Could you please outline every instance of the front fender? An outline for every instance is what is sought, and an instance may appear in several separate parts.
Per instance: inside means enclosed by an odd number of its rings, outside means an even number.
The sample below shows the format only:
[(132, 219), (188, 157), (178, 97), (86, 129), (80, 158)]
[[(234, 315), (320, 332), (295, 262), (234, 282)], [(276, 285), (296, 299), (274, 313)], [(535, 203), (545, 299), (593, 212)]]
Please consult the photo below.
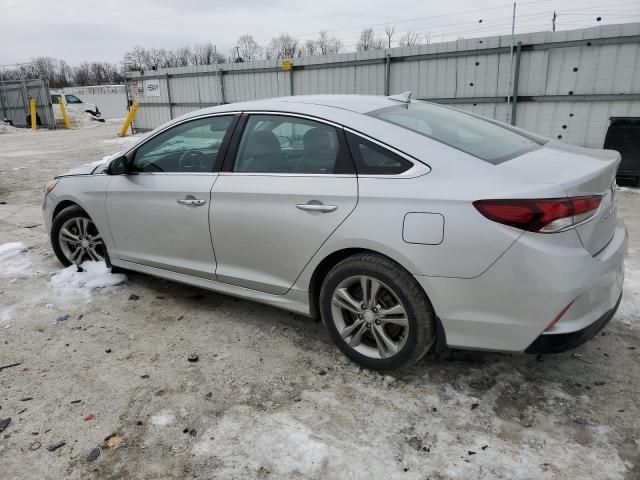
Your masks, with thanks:
[(53, 219), (53, 215), (57, 207), (64, 202), (76, 204), (85, 210), (92, 219), (102, 236), (108, 250), (113, 250), (114, 244), (109, 227), (106, 211), (106, 190), (111, 177), (103, 174), (61, 177), (55, 188), (45, 196), (43, 207), (43, 219), (49, 236)]

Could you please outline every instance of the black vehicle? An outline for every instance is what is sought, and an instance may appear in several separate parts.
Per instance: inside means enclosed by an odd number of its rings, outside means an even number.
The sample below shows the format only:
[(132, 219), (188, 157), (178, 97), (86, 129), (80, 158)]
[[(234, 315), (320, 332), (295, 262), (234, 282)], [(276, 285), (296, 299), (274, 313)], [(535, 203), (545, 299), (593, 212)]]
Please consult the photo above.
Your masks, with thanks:
[(611, 118), (611, 122), (607, 132), (603, 148), (616, 150), (621, 153), (622, 159), (617, 175), (617, 179), (624, 181), (632, 181), (637, 185), (640, 181), (640, 118)]

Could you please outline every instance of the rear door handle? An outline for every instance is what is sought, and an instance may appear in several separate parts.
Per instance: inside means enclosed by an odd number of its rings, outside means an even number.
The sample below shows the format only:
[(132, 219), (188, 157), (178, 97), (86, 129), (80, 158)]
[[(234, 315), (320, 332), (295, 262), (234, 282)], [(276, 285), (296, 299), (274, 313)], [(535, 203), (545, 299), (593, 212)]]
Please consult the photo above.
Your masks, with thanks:
[(335, 211), (338, 207), (335, 205), (327, 205), (320, 203), (309, 203), (305, 204), (297, 204), (296, 207), (297, 208), (304, 211), (313, 212), (327, 213)]
[(205, 204), (206, 200), (191, 198), (186, 198), (184, 199), (178, 199), (177, 202), (178, 204), (190, 206), (201, 206)]

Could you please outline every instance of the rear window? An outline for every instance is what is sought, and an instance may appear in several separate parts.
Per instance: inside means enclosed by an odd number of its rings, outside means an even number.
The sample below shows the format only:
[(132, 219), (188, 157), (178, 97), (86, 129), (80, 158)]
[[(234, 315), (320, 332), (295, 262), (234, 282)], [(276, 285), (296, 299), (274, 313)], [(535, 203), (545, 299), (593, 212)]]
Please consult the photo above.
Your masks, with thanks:
[(368, 115), (399, 126), (425, 136), (462, 151), (494, 165), (508, 160), (540, 146), (541, 142), (484, 119), (449, 108), (432, 104), (419, 102), (406, 103), (370, 112)]

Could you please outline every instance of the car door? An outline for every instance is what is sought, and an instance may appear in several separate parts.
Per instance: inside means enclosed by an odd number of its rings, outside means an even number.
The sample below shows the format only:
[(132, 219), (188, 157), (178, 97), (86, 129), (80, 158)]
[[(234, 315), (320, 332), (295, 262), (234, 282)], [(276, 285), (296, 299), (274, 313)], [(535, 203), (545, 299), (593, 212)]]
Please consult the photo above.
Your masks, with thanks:
[(224, 156), (234, 122), (233, 115), (221, 115), (190, 120), (172, 127), (155, 136), (136, 149), (130, 160), (129, 174), (113, 176), (107, 188), (106, 207), (110, 229), (115, 246), (112, 256), (122, 260), (210, 279), (215, 279), (215, 259), (209, 227), (209, 212), (211, 189), (216, 179), (216, 162)]
[(341, 128), (319, 120), (290, 114), (253, 113), (244, 115), (232, 142), (225, 164), (213, 189), (211, 215), (212, 235), (217, 261), (216, 275), (219, 281), (274, 294), (286, 293), (310, 259), (331, 234), (355, 208), (357, 201), (357, 178)]

